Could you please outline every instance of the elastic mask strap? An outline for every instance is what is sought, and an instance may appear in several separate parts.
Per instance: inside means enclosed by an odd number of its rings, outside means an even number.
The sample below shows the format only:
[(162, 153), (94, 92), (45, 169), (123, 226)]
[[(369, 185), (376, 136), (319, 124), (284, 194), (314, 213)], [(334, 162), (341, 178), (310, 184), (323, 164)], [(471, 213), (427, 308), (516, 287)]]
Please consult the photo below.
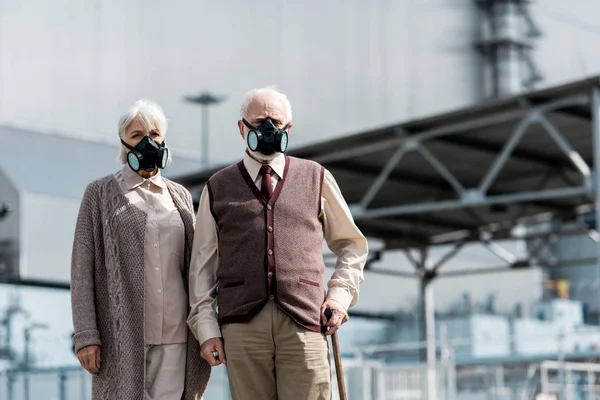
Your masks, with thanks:
[(246, 118), (242, 118), (242, 122), (245, 124), (248, 129), (253, 130), (258, 129), (249, 124), (249, 122), (244, 119)]
[(129, 145), (121, 139), (120, 138), (121, 143), (127, 148), (130, 150), (134, 150), (134, 147), (133, 147)]
[[(255, 130), (259, 128), (254, 127), (248, 123), (245, 119), (246, 118), (242, 118), (242, 122), (251, 130)], [(276, 128), (281, 131), (285, 131), (287, 129), (291, 122), (288, 122), (282, 129)]]

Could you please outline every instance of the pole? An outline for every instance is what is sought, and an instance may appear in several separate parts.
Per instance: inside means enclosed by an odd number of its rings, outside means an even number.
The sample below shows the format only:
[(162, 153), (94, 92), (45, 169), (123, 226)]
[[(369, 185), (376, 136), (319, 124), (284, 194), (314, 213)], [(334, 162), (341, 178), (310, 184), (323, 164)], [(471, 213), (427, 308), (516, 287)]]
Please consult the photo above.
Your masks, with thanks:
[[(592, 94), (592, 130), (594, 169), (594, 179), (593, 183), (595, 202), (595, 230), (600, 232), (600, 87), (594, 87)], [(596, 257), (597, 257), (595, 270), (596, 274), (596, 280), (600, 279), (600, 244), (596, 244)], [(598, 300), (600, 300), (600, 293), (596, 292), (596, 299), (593, 303), (598, 304)]]
[(443, 359), (443, 365), (445, 373), (446, 400), (456, 400), (456, 380), (455, 367), (453, 359), (453, 352), (448, 337), (448, 333), (447, 324), (445, 323), (440, 326), (440, 346)]
[(429, 279), (425, 285), (425, 301), (426, 323), (427, 347), (427, 400), (437, 400), (436, 351), (435, 326), (434, 300), (432, 283)]
[(357, 353), (357, 357), (359, 360), (359, 365), (361, 366), (362, 378), (362, 400), (372, 400), (373, 389), (372, 378), (372, 369), (367, 360), (365, 356), (362, 352), (358, 351)]
[(202, 133), (202, 163), (204, 168), (208, 168), (209, 164), (209, 119), (208, 104), (202, 104), (202, 115), (203, 123), (202, 121), (203, 126)]
[[(422, 343), (427, 343), (427, 299), (426, 301), (427, 294), (428, 278), (423, 274), (421, 274), (419, 282), (420, 283), (419, 302), (418, 328), (419, 330), (419, 342)], [(427, 359), (427, 347), (423, 348), (421, 344), (418, 351), (418, 358), (420, 363), (425, 363)]]
[(24, 399), (26, 400), (30, 400), (30, 393), (29, 389), (30, 389), (28, 372), (26, 370), (24, 373)]
[(65, 371), (61, 369), (59, 377), (59, 399), (62, 400), (67, 400), (66, 391), (66, 383), (67, 377)]
[(201, 145), (201, 164), (206, 169), (209, 165), (209, 107), (214, 104), (218, 104), (224, 100), (226, 96), (218, 96), (206, 91), (194, 96), (186, 96), (185, 98), (186, 102), (199, 105), (202, 107), (202, 129), (201, 136), (202, 134)]
[(82, 399), (86, 399), (87, 397), (88, 390), (87, 389), (87, 378), (86, 371), (81, 369), (80, 374), (80, 384), (81, 382), (80, 389), (80, 398)]
[(14, 399), (13, 394), (14, 381), (15, 379), (12, 372), (9, 371), (7, 374), (7, 398), (8, 400), (12, 400)]
[(559, 342), (559, 378), (560, 392), (561, 394), (560, 399), (566, 399), (566, 393), (565, 370), (565, 359), (564, 338), (565, 334), (561, 331), (558, 336)]
[(30, 366), (30, 341), (31, 337), (30, 328), (25, 328), (25, 341), (24, 364), (23, 370), (24, 374), (24, 400), (30, 400), (29, 374)]

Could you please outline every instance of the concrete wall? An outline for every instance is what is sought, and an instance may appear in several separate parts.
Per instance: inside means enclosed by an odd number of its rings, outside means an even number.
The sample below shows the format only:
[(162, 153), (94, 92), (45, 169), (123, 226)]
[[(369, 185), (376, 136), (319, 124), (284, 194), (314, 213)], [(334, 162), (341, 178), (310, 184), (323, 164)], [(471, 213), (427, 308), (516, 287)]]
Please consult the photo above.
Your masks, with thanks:
[(182, 97), (205, 89), (229, 96), (228, 100), (211, 110), (212, 161), (221, 161), (239, 157), (243, 144), (230, 141), (238, 138), (236, 124), (240, 99), (246, 91), (258, 86), (275, 84), (288, 94), (293, 105), (295, 126), (291, 146), (356, 132), (366, 128), (473, 103), (478, 98), (478, 56), (472, 49), (475, 10), (471, 1), (435, 0), (426, 2), (385, 0), (374, 2), (355, 0), (316, 1), (268, 0), (251, 1), (233, 0), (218, 2), (183, 0), (174, 2), (125, 0), (117, 2), (55, 0), (50, 3), (38, 0), (0, 0), (0, 122), (47, 131), (59, 131), (97, 139), (116, 140), (116, 122), (125, 107), (140, 97), (151, 97), (164, 107), (171, 124), (170, 143), (177, 149), (200, 152), (201, 111), (198, 107), (185, 104)]
[(24, 195), (22, 204), (25, 211), (22, 216), (21, 235), (22, 248), (21, 257), (21, 278), (29, 278), (68, 282), (70, 274), (71, 253), (77, 216), (79, 208), (79, 200), (74, 200), (30, 193)]
[[(229, 97), (211, 111), (212, 161), (219, 162), (238, 157), (243, 143), (232, 144), (228, 139), (237, 139), (235, 123), (242, 93), (259, 85), (276, 84), (290, 96), (295, 113), (295, 128), (291, 146), (347, 134), (371, 127), (473, 104), (481, 99), (480, 60), (473, 46), (478, 26), (474, 2), (453, 0), (364, 2), (359, 0), (307, 1), (278, 0), (206, 2), (186, 0), (172, 2), (123, 0), (119, 2), (81, 1), (0, 0), (0, 122), (47, 131), (57, 131), (103, 140), (114, 140), (116, 121), (126, 105), (141, 97), (151, 97), (164, 106), (172, 126), (171, 145), (199, 154), (201, 117), (199, 108), (184, 103), (183, 96), (207, 89)], [(596, 21), (600, 11), (600, 2), (583, 0), (547, 0), (533, 2), (532, 14), (545, 36), (535, 43), (535, 60), (545, 78), (538, 86), (555, 85), (600, 72), (600, 57), (597, 52), (600, 36)]]
[(598, 51), (600, 47), (600, 27), (598, 23), (598, 15), (600, 15), (600, 2), (593, 0), (574, 0), (570, 1), (556, 0), (538, 0), (532, 2), (532, 15), (542, 31), (543, 36), (535, 45), (535, 58), (545, 79), (539, 86), (557, 85), (600, 73), (600, 55)]

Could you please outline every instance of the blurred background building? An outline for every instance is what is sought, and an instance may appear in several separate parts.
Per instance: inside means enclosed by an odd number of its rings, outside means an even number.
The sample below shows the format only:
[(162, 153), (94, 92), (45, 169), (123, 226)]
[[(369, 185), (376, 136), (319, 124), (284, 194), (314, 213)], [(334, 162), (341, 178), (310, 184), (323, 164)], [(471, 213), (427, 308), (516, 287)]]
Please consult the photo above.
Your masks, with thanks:
[[(373, 249), (358, 303), (340, 335), (349, 394), (351, 399), (511, 399), (534, 398), (599, 398), (600, 318), (600, 276), (596, 225), (598, 140), (600, 98), (593, 97), (600, 86), (600, 3), (595, 0), (480, 0), (274, 1), (146, 1), (0, 0), (0, 195), (0, 399), (89, 399), (90, 381), (72, 353), (69, 284), (71, 246), (79, 203), (87, 182), (119, 169), (117, 120), (125, 108), (139, 98), (151, 98), (163, 107), (170, 123), (166, 141), (174, 152), (174, 165), (164, 174), (187, 185), (197, 201), (204, 179), (216, 169), (238, 160), (244, 148), (236, 127), (241, 99), (247, 90), (273, 84), (289, 96), (295, 117), (290, 152), (322, 161), (337, 177)], [(456, 216), (435, 214), (435, 206), (423, 215), (402, 209), (401, 215), (375, 216), (378, 207), (445, 204), (444, 185), (460, 192), (461, 207)], [(453, 137), (426, 150), (414, 143), (385, 154), (348, 152), (351, 147), (362, 148), (421, 133)], [(206, 399), (229, 399), (224, 368), (216, 368)], [(520, 117), (536, 124), (521, 142), (518, 135)], [(488, 175), (500, 155), (506, 154), (506, 171)], [(525, 194), (548, 189), (537, 198), (512, 197), (512, 187)], [(472, 185), (489, 176), (485, 191), (469, 191)], [(402, 153), (415, 150), (421, 152), (421, 162)], [(425, 357), (427, 330), (429, 337), (430, 358)], [(467, 236), (440, 237), (468, 230)]]

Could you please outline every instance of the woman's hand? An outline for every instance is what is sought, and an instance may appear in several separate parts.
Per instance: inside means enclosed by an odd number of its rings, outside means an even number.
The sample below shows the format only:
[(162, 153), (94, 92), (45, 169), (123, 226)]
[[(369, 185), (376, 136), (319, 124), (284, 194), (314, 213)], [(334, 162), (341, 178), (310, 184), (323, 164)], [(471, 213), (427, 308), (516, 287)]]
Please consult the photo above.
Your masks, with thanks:
[(100, 369), (101, 363), (101, 355), (100, 346), (93, 345), (82, 348), (78, 351), (77, 356), (82, 367), (86, 370), (93, 375), (98, 375)]

